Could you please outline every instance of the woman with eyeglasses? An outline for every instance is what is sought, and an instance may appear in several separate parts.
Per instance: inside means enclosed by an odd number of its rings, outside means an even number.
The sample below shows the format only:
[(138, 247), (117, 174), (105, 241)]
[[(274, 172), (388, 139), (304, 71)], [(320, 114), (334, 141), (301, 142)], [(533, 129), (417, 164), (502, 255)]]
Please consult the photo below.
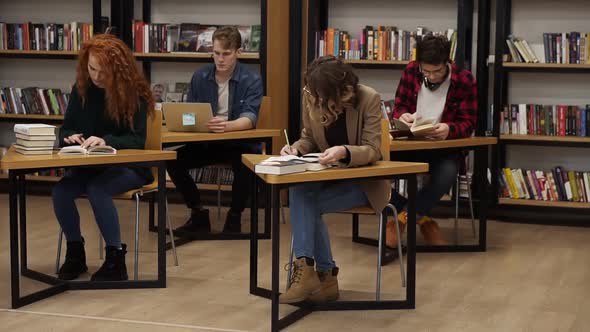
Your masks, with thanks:
[[(366, 166), (382, 159), (380, 151), (382, 114), (380, 108), (380, 96), (374, 89), (360, 84), (351, 66), (332, 56), (324, 56), (312, 62), (305, 73), (302, 115), (303, 125), (300, 139), (290, 146), (284, 146), (281, 151), (281, 155), (301, 155), (313, 152), (322, 152), (319, 163), (346, 167)], [(279, 299), (280, 303), (294, 303), (307, 300), (319, 302), (336, 300), (339, 296), (337, 276), (338, 270), (332, 256), (328, 231), (321, 217), (323, 213), (335, 212), (362, 206), (370, 205), (375, 211), (380, 211), (386, 206), (390, 188), (390, 180), (348, 180), (347, 181), (299, 184), (291, 187), (289, 191), (290, 207), (290, 217), (293, 235), (293, 249), (295, 258), (290, 287)]]
[[(451, 47), (445, 36), (425, 36), (417, 45), (417, 60), (409, 63), (404, 70), (397, 88), (393, 112), (393, 116), (409, 124), (418, 121), (422, 124), (428, 122), (434, 124), (433, 128), (419, 135), (432, 139), (439, 140), (471, 137), (474, 130), (477, 116), (477, 92), (474, 78), (468, 70), (458, 68), (449, 58)], [(413, 154), (408, 154), (404, 161), (429, 162), (429, 181), (417, 193), (416, 207), (417, 213), (416, 219), (426, 242), (432, 245), (443, 245), (445, 242), (435, 221), (428, 216), (434, 206), (444, 194), (448, 193), (458, 173), (461, 152), (437, 151), (418, 151)], [(405, 210), (406, 200), (394, 190), (392, 194), (392, 202), (400, 210), (399, 219), (402, 233), (407, 222), (407, 214)], [(386, 240), (387, 246), (396, 247), (397, 241), (394, 221), (390, 220), (387, 225)]]

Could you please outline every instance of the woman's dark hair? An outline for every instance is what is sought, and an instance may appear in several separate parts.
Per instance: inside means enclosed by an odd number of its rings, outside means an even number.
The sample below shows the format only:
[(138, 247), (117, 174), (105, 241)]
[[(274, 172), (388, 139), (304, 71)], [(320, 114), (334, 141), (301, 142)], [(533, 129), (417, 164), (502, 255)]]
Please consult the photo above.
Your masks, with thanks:
[(428, 35), (423, 37), (422, 40), (417, 43), (416, 52), (416, 60), (421, 63), (425, 63), (434, 65), (445, 64), (449, 61), (450, 51), (451, 46), (449, 42), (446, 37), (441, 35), (437, 36)]
[(340, 59), (333, 56), (324, 56), (314, 60), (308, 67), (304, 76), (305, 91), (304, 100), (311, 108), (320, 108), (320, 120), (323, 125), (327, 126), (334, 122), (345, 107), (352, 106), (356, 106), (356, 97), (358, 89), (358, 77), (353, 71), (352, 67), (344, 62)]

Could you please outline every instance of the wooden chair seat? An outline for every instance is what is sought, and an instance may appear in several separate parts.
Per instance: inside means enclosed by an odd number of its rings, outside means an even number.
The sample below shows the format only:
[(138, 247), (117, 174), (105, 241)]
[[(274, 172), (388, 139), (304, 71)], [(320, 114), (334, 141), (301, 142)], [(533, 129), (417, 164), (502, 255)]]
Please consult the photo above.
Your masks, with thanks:
[(135, 195), (137, 193), (141, 196), (147, 193), (157, 191), (158, 185), (157, 180), (153, 181), (153, 182), (143, 186), (141, 188), (133, 189), (123, 193), (113, 196), (113, 199), (133, 199)]
[(370, 206), (366, 206), (364, 207), (359, 207), (347, 210), (336, 212), (339, 213), (353, 214), (368, 215), (374, 215), (376, 214), (374, 210)]

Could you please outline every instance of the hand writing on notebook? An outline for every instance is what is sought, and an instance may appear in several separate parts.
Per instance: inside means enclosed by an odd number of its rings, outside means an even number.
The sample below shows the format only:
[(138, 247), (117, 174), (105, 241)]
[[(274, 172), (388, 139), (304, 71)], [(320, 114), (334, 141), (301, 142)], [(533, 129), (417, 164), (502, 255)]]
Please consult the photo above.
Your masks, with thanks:
[(218, 133), (222, 133), (226, 131), (227, 127), (227, 121), (217, 116), (212, 118), (207, 122), (207, 127), (210, 132)]
[(319, 159), (319, 163), (323, 165), (336, 164), (342, 159), (346, 157), (347, 154), (346, 149), (344, 146), (335, 146), (325, 150), (320, 156)]
[(281, 155), (283, 156), (288, 155), (299, 155), (299, 151), (295, 148), (291, 147), (287, 144), (281, 149), (280, 154)]
[(82, 145), (84, 142), (83, 134), (81, 133), (77, 134), (74, 134), (68, 137), (64, 137), (64, 142), (67, 144), (73, 144), (78, 143), (76, 144)]
[(82, 148), (86, 148), (96, 146), (105, 146), (106, 144), (105, 140), (99, 137), (93, 136), (92, 136), (85, 140), (84, 141), (81, 145)]

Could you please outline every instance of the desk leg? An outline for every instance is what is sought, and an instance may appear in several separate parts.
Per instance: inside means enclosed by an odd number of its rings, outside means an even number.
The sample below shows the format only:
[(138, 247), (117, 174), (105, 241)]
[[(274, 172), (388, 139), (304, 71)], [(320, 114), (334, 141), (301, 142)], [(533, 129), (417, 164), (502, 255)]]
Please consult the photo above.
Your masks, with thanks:
[(271, 202), (272, 198), (271, 193), (271, 189), (267, 186), (262, 186), (263, 190), (264, 200), (265, 204), (264, 213), (265, 218), (264, 225), (264, 238), (269, 238), (272, 230), (271, 220), (272, 218), (272, 204)]
[(416, 277), (416, 203), (417, 179), (416, 173), (414, 174), (409, 176), (408, 181), (408, 195), (407, 214), (408, 218), (407, 237), (407, 271), (406, 300), (410, 308), (415, 309)]
[[(271, 196), (269, 188), (266, 186), (262, 186), (265, 194), (265, 216), (264, 233), (264, 238), (269, 238), (271, 231)], [(268, 138), (266, 141), (267, 153), (272, 154), (272, 138)], [(280, 207), (280, 198), (278, 207)]]
[(488, 146), (481, 146), (475, 151), (478, 156), (477, 160), (479, 161), (479, 175), (478, 179), (479, 185), (478, 184), (479, 192), (479, 229), (479, 251), (486, 251), (487, 247), (487, 215), (488, 203), (487, 166), (486, 168), (488, 157)]
[(272, 232), (271, 236), (272, 244), (272, 260), (271, 303), (271, 331), (279, 331), (279, 284), (279, 269), (280, 247), (280, 190), (280, 186), (276, 185), (271, 185), (270, 189), (272, 217), (272, 226), (271, 228)]
[[(258, 182), (255, 173), (250, 172), (252, 193), (251, 201), (250, 216), (250, 294), (255, 294), (257, 286), (258, 258)], [(267, 230), (265, 227), (265, 233)]]
[(17, 177), (13, 172), (9, 171), (9, 218), (10, 225), (9, 229), (10, 235), (10, 253), (11, 275), (11, 284), (12, 308), (19, 308), (20, 291), (19, 262), (18, 251), (19, 247), (18, 224), (18, 217), (17, 213), (18, 209), (17, 198), (17, 192), (18, 188), (17, 181)]
[(20, 239), (20, 266), (21, 274), (28, 269), (27, 266), (27, 243), (26, 216), (26, 191), (25, 174), (20, 174), (18, 177), (18, 190), (19, 196), (18, 200), (19, 206), (19, 217)]
[(160, 287), (166, 287), (166, 256), (165, 241), (166, 219), (166, 178), (165, 174), (166, 170), (165, 162), (160, 162), (158, 165), (158, 243), (158, 283)]

